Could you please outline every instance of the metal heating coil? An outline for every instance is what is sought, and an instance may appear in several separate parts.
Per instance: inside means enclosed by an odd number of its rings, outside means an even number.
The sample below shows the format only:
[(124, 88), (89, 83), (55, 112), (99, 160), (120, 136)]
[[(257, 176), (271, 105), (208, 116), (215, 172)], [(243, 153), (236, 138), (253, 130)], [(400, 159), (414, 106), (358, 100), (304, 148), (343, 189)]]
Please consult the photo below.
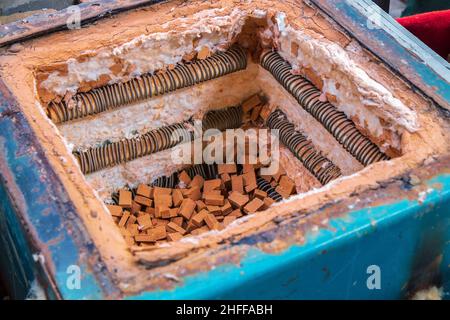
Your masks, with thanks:
[(341, 170), (328, 159), (320, 154), (315, 148), (313, 144), (300, 132), (296, 130), (294, 125), (288, 121), (286, 116), (280, 109), (276, 109), (269, 116), (267, 120), (267, 126), (271, 129), (275, 129), (279, 130), (279, 137), (282, 143), (287, 146), (290, 150), (314, 176), (324, 185), (342, 175)]
[(302, 76), (292, 74), (292, 69), (288, 62), (283, 59), (277, 52), (269, 51), (262, 54), (261, 59), (261, 65), (270, 72), (285, 89), (296, 98), (300, 105), (327, 129), (347, 151), (365, 166), (378, 161), (391, 159), (379, 150), (378, 146), (371, 141), (358, 130), (352, 120), (348, 119), (346, 115), (328, 102), (324, 102), (319, 99), (321, 92), (310, 82)]
[[(85, 174), (91, 173), (105, 168), (114, 166), (123, 163), (148, 155), (171, 148), (183, 142), (191, 141), (197, 136), (191, 128), (193, 127), (193, 121), (188, 121), (183, 123), (171, 125), (152, 130), (135, 138), (125, 139), (115, 142), (109, 143), (96, 147), (92, 147), (82, 151), (76, 151), (73, 153), (79, 164), (81, 171)], [(206, 113), (202, 121), (202, 128), (217, 128), (220, 130), (224, 130), (228, 128), (236, 128), (242, 125), (242, 109), (239, 105), (238, 107), (230, 107), (219, 110), (210, 111)]]
[(282, 200), (282, 196), (276, 191), (274, 187), (269, 184), (265, 179), (259, 176), (257, 178), (257, 188), (267, 193), (268, 196), (277, 202), (281, 201)]
[(84, 93), (77, 93), (69, 104), (64, 101), (58, 103), (51, 102), (47, 109), (48, 116), (56, 123), (59, 123), (81, 118), (147, 99), (206, 81), (226, 75), (246, 68), (247, 64), (247, 59), (246, 52), (237, 45), (225, 52), (218, 52), (211, 56), (203, 60), (198, 60), (188, 63), (180, 63), (176, 65), (174, 69), (159, 73), (144, 75), (126, 82), (109, 85)]
[(217, 164), (198, 164), (183, 170), (190, 176), (191, 180), (194, 176), (199, 175), (205, 179), (205, 180), (209, 180), (219, 178)]
[(175, 187), (178, 183), (179, 179), (178, 178), (178, 173), (174, 173), (168, 176), (162, 176), (155, 179), (155, 180), (149, 185), (154, 187), (171, 188), (175, 188)]
[(125, 139), (116, 142), (108, 143), (98, 147), (92, 147), (82, 151), (75, 151), (74, 155), (80, 166), (81, 171), (85, 174), (91, 173), (100, 170), (104, 168), (113, 166), (133, 160), (140, 157), (171, 148), (180, 143), (192, 140), (193, 136), (193, 132), (189, 129), (190, 121), (180, 124), (175, 124), (152, 130), (135, 138)]
[(243, 112), (241, 106), (236, 106), (223, 109), (209, 111), (202, 120), (202, 127), (203, 131), (210, 129), (217, 129), (221, 131), (228, 129), (233, 129), (238, 128), (242, 125), (243, 117)]

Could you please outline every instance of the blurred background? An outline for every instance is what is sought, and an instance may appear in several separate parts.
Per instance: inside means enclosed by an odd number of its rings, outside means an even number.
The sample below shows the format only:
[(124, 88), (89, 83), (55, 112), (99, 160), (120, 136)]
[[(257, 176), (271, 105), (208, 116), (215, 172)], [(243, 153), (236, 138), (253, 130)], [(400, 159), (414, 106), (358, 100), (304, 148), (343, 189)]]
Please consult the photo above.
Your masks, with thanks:
[(404, 9), (402, 9), (402, 16), (408, 16), (416, 14), (439, 10), (443, 10), (450, 9), (450, 1), (446, 0), (402, 0), (404, 1), (396, 0), (391, 0), (392, 6), (402, 5), (406, 5)]

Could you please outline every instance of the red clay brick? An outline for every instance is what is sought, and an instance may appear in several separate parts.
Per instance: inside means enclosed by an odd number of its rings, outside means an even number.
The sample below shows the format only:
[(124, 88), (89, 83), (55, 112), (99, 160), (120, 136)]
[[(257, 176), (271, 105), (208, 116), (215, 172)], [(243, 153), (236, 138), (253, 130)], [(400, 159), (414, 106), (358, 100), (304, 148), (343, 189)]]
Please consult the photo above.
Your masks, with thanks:
[(182, 239), (183, 237), (183, 235), (177, 232), (171, 232), (173, 233), (168, 233), (167, 235), (167, 239), (170, 241), (174, 242)]
[(204, 209), (206, 208), (206, 204), (201, 200), (197, 200), (196, 203), (196, 208), (197, 212), (199, 212)]
[(242, 175), (238, 175), (240, 176), (231, 176), (232, 191), (235, 192), (241, 193), (242, 194), (244, 193), (243, 184), (243, 179)]
[(204, 181), (203, 188), (203, 192), (208, 192), (208, 191), (220, 189), (222, 183), (221, 179), (215, 179), (211, 180), (208, 180)]
[(136, 235), (134, 238), (135, 241), (138, 242), (156, 242), (156, 241), (152, 235)]
[(130, 216), (130, 212), (128, 211), (124, 211), (124, 212), (119, 222), (118, 226), (120, 227), (124, 227), (127, 221)]
[(194, 235), (200, 235), (202, 233), (209, 231), (209, 228), (207, 226), (203, 226), (201, 227), (191, 231), (191, 234)]
[(172, 193), (173, 206), (178, 207), (180, 206), (183, 199), (183, 195), (180, 189), (174, 189)]
[(233, 192), (235, 191), (231, 192), (228, 198), (229, 202), (235, 207), (237, 208), (241, 208), (246, 205), (249, 200), (249, 196), (247, 195), (242, 194), (238, 192)]
[(166, 226), (164, 225), (159, 225), (161, 226), (157, 226), (154, 228), (147, 230), (147, 235), (151, 236), (154, 241), (165, 239), (167, 235), (166, 230)]
[(188, 191), (187, 195), (191, 200), (196, 201), (201, 199), (201, 195), (202, 195), (199, 187), (198, 186), (194, 186)]
[(236, 209), (232, 211), (231, 210), (231, 214), (230, 212), (227, 217), (234, 217), (238, 218), (242, 217), (242, 214), (241, 209)]
[(265, 199), (264, 197), (263, 203), (264, 201), (264, 205), (262, 209), (262, 210), (266, 210), (268, 208), (273, 204), (275, 203), (275, 200), (271, 199), (273, 198), (267, 197)]
[(197, 227), (201, 227), (204, 223), (204, 219), (209, 212), (205, 209), (203, 210), (202, 210), (193, 216), (191, 220), (193, 224)]
[(152, 206), (152, 202), (154, 202), (150, 199), (140, 195), (136, 195), (134, 199), (135, 202), (141, 205), (148, 206)]
[(225, 200), (224, 206), (220, 207), (220, 209), (223, 215), (226, 215), (230, 213), (233, 209), (229, 201), (227, 200)]
[(279, 182), (279, 186), (283, 189), (284, 189), (287, 194), (290, 195), (294, 192), (295, 188), (295, 183), (290, 178), (286, 176), (282, 176)]
[(154, 197), (155, 208), (162, 207), (166, 207), (168, 208), (172, 206), (172, 196), (169, 194), (155, 194)]
[(137, 214), (140, 210), (141, 212), (142, 206), (134, 201), (132, 201), (132, 203), (130, 211), (133, 214)]
[(137, 195), (140, 195), (147, 198), (152, 198), (153, 196), (153, 188), (150, 187), (150, 186), (143, 184), (139, 184), (137, 189), (136, 192)]
[(189, 185), (191, 188), (195, 186), (199, 188), (200, 190), (203, 186), (204, 180), (202, 176), (196, 175), (194, 177)]
[(176, 224), (172, 222), (171, 222), (167, 224), (166, 227), (167, 232), (177, 232), (183, 235), (186, 233), (186, 230)]
[(139, 229), (143, 231), (149, 229), (149, 228), (154, 227), (153, 226), (150, 215), (148, 213), (137, 218), (137, 221), (139, 225)]
[(226, 216), (225, 218), (224, 216), (223, 224), (224, 226), (228, 226), (231, 223), (236, 220), (237, 217), (235, 216)]
[(183, 170), (178, 176), (179, 179), (182, 184), (183, 187), (187, 187), (191, 183), (191, 179), (187, 173)]
[(183, 217), (175, 217), (170, 220), (170, 221), (180, 226), (181, 227), (183, 223)]
[(252, 109), (250, 118), (252, 121), (256, 121), (258, 118), (261, 112), (262, 108), (262, 106), (260, 105), (258, 106), (257, 106)]
[(266, 192), (259, 189), (256, 189), (254, 192), (254, 197), (256, 197), (262, 200), (267, 197), (267, 193)]
[(179, 214), (188, 220), (190, 219), (194, 211), (196, 206), (196, 202), (189, 198), (185, 198), (187, 199), (184, 199), (180, 207)]
[(217, 220), (214, 215), (210, 214), (207, 214), (204, 219), (205, 222), (210, 230), (219, 230), (220, 228), (220, 224)]
[(127, 226), (127, 230), (129, 230), (129, 231), (132, 236), (138, 235), (139, 233), (139, 228), (138, 224), (132, 223), (134, 224), (130, 224)]
[(223, 206), (224, 204), (224, 196), (220, 195), (207, 194), (205, 198), (205, 203), (208, 207), (208, 205)]
[(232, 163), (234, 164), (218, 164), (218, 172), (220, 175), (223, 174), (227, 173), (228, 174), (232, 174), (237, 172), (237, 169), (236, 164)]
[(153, 190), (154, 197), (162, 195), (171, 195), (172, 191), (172, 189), (171, 188), (155, 187), (154, 188), (154, 192)]
[(261, 199), (257, 198), (255, 198), (252, 200), (247, 204), (243, 207), (244, 212), (248, 214), (253, 213), (259, 210), (264, 204), (264, 203)]
[(211, 205), (207, 205), (207, 209), (209, 212), (210, 213), (214, 215), (218, 215), (222, 214), (222, 212), (219, 206)]
[(258, 95), (253, 95), (242, 103), (242, 108), (244, 113), (248, 113), (250, 111), (255, 107), (263, 103)]
[(120, 206), (124, 208), (131, 208), (132, 202), (132, 194), (130, 191), (121, 189), (123, 190), (119, 190), (119, 206)]
[(106, 205), (111, 215), (117, 217), (121, 217), (123, 214), (123, 210), (121, 206), (115, 205)]

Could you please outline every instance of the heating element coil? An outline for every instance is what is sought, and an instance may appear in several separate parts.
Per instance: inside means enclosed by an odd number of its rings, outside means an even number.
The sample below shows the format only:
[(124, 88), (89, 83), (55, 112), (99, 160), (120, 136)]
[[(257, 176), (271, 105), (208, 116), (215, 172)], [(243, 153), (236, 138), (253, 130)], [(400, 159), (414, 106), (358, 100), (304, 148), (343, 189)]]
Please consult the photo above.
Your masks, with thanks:
[(222, 109), (209, 111), (202, 120), (202, 127), (203, 131), (210, 129), (217, 129), (221, 131), (228, 129), (234, 129), (238, 128), (242, 125), (243, 119), (243, 111), (241, 106), (236, 106), (234, 107), (224, 108)]
[(314, 85), (302, 76), (292, 74), (292, 69), (288, 62), (283, 59), (277, 52), (271, 51), (267, 51), (261, 55), (261, 65), (270, 72), (285, 89), (296, 98), (299, 104), (328, 130), (346, 150), (365, 166), (378, 161), (385, 160), (389, 160), (389, 157), (379, 150), (378, 146), (360, 132), (356, 127), (352, 120), (348, 119), (346, 115), (328, 102), (320, 101), (321, 91), (317, 89)]
[(56, 123), (60, 123), (81, 118), (117, 108), (126, 105), (148, 99), (155, 96), (162, 95), (183, 88), (191, 86), (235, 72), (246, 68), (247, 64), (247, 56), (245, 51), (237, 45), (225, 52), (218, 52), (211, 56), (203, 60), (198, 60), (188, 63), (180, 63), (176, 65), (174, 69), (141, 76), (123, 83), (118, 83), (101, 87), (85, 93), (79, 93), (74, 96), (70, 102), (62, 101), (58, 103), (52, 102), (48, 105), (47, 112), (48, 116)]
[(171, 188), (175, 188), (175, 187), (178, 183), (179, 179), (178, 178), (178, 173), (174, 173), (168, 176), (162, 176), (155, 179), (155, 180), (149, 185), (154, 187)]
[[(73, 153), (78, 162), (83, 173), (87, 174), (123, 163), (148, 155), (171, 148), (181, 143), (191, 141), (198, 136), (198, 132), (194, 131), (194, 125), (192, 120), (182, 123), (174, 124), (155, 129), (134, 138), (125, 139), (80, 151), (76, 151)], [(216, 128), (222, 130), (240, 127), (242, 123), (242, 106), (235, 106), (207, 112), (202, 120), (202, 126), (204, 129)]]
[(116, 142), (106, 143), (101, 146), (89, 148), (83, 151), (75, 151), (74, 154), (79, 163), (81, 171), (85, 174), (91, 173), (102, 169), (124, 163), (140, 157), (171, 148), (180, 143), (192, 140), (193, 136), (193, 132), (189, 128), (192, 122), (188, 121), (181, 124), (175, 124), (159, 128), (148, 132), (135, 138), (125, 139)]
[(185, 169), (184, 169), (191, 179), (195, 177), (194, 176), (198, 175), (202, 177), (203, 179), (207, 180), (216, 179), (219, 177), (218, 172), (217, 164), (198, 164)]
[(290, 150), (314, 176), (324, 185), (342, 175), (340, 168), (335, 165), (328, 159), (320, 154), (309, 140), (300, 132), (296, 130), (294, 125), (288, 121), (286, 115), (279, 109), (275, 109), (269, 116), (267, 120), (267, 126), (271, 129), (279, 130), (278, 133), (280, 139), (283, 144), (287, 146)]
[(272, 185), (263, 178), (259, 176), (257, 178), (257, 188), (267, 193), (268, 196), (277, 202), (281, 201), (282, 200), (282, 196), (278, 193)]

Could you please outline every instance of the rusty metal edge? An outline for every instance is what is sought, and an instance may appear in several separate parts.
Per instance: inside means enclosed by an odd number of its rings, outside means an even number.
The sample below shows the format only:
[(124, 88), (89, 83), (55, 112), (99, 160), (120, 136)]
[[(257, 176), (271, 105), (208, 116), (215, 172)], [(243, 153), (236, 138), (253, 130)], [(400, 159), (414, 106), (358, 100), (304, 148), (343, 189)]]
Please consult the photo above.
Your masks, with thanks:
[(79, 8), (80, 20), (81, 26), (85, 25), (110, 16), (126, 11), (167, 1), (163, 0), (99, 0), (94, 2), (83, 3), (52, 13), (47, 13), (34, 15), (21, 20), (0, 26), (0, 47), (11, 45), (15, 43), (24, 41), (57, 31), (69, 30), (67, 23), (74, 15), (74, 11), (73, 7)]
[[(76, 209), (58, 175), (48, 161), (44, 150), (20, 109), (15, 98), (2, 79), (0, 79), (0, 138), (3, 142), (0, 149), (2, 184), (7, 194), (7, 199), (1, 199), (8, 202), (10, 207), (22, 225), (20, 230), (25, 235), (29, 248), (22, 248), (42, 255), (43, 259), (37, 259), (37, 273), (45, 273), (46, 286), (50, 287), (57, 298), (91, 298), (118, 297), (120, 293), (107, 270), (99, 252), (80, 218), (76, 213)], [(82, 270), (83, 277), (95, 281), (83, 282), (91, 284), (82, 290), (70, 290), (59, 284), (66, 283), (67, 274), (67, 266), (76, 265)]]

